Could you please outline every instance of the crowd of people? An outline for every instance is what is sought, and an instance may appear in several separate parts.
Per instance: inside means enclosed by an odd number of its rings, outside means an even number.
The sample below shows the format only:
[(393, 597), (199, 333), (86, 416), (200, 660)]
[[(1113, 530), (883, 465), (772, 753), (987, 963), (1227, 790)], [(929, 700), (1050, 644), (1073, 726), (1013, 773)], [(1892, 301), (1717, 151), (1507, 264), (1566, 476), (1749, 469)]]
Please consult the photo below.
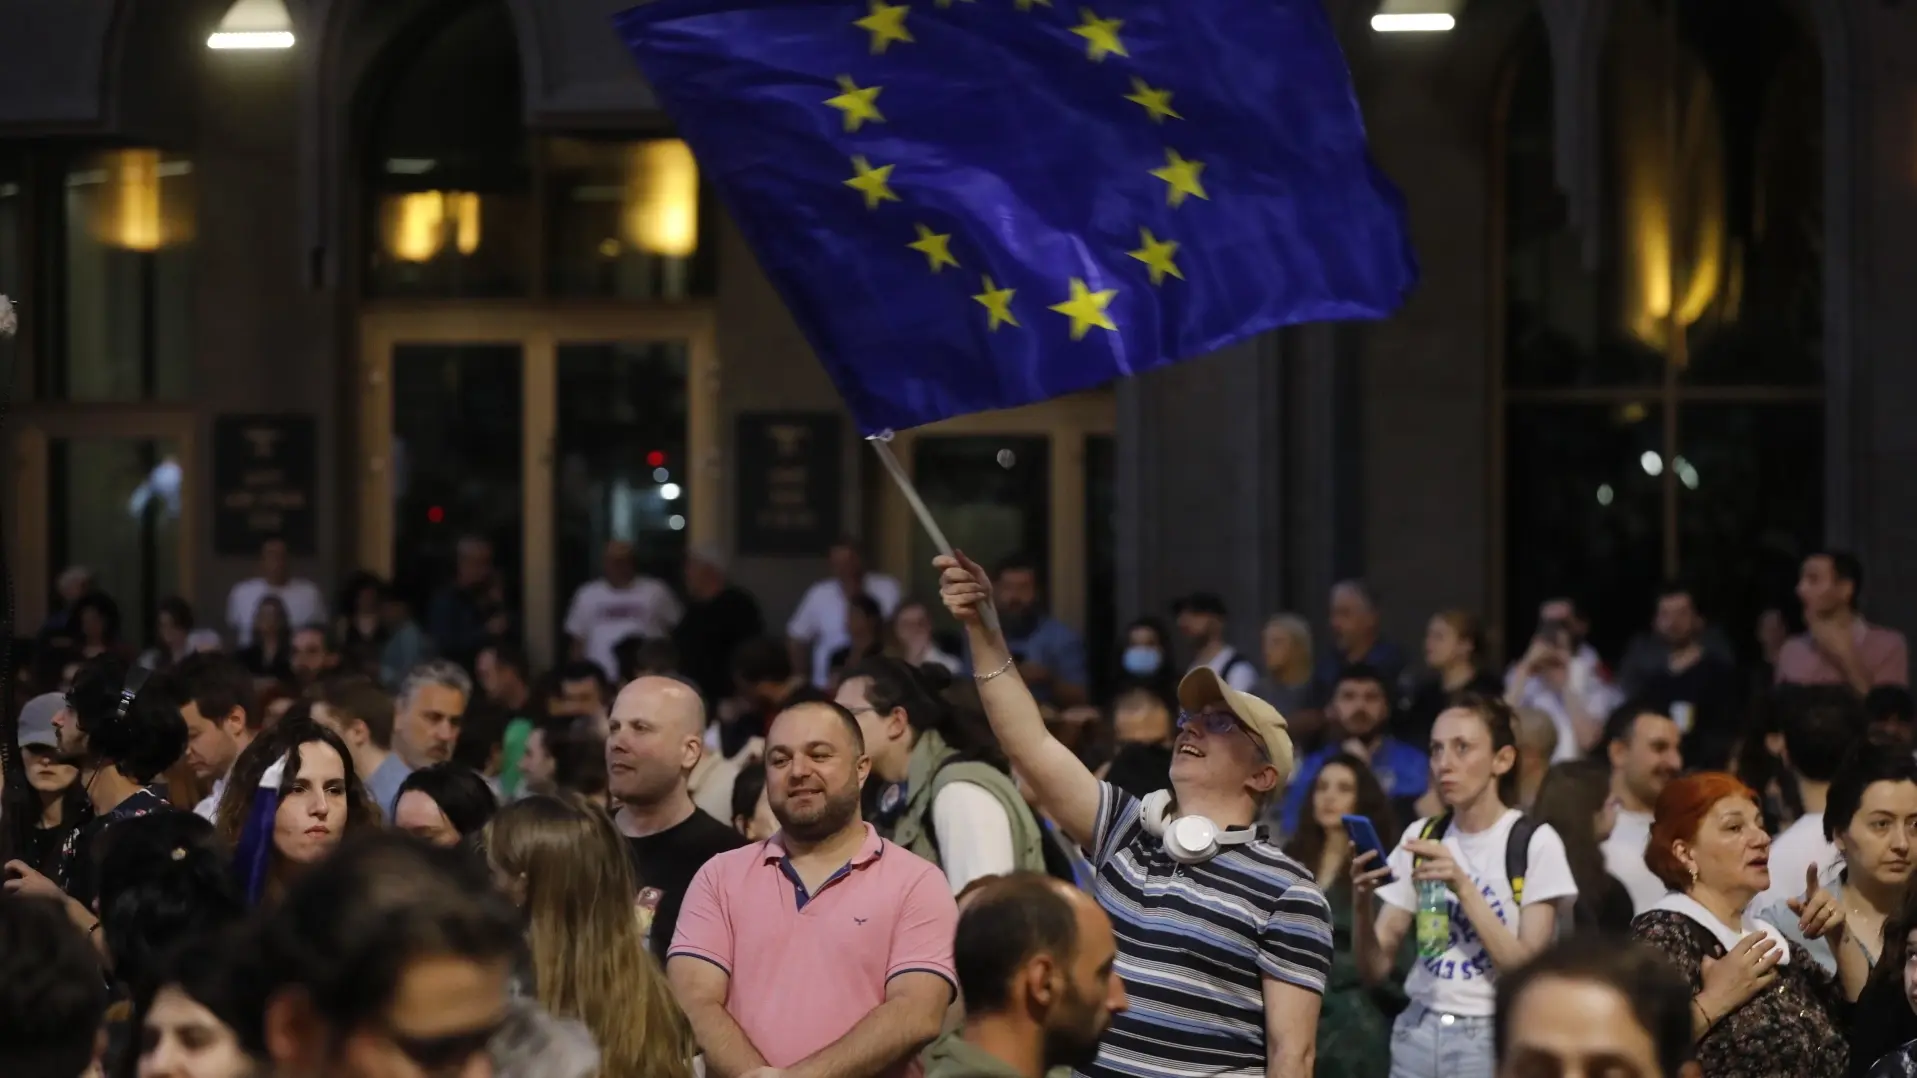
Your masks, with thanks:
[(1459, 610), (1431, 617), (1420, 663), (1381, 635), (1377, 597), (1356, 580), (1332, 589), (1323, 648), (1302, 616), (1272, 616), (1255, 660), (1232, 649), (1224, 599), (1200, 593), (1123, 631), (1106, 684), (1074, 631), (1047, 613), (1036, 566), (941, 556), (939, 597), (911, 597), (843, 542), (777, 637), (713, 550), (688, 555), (683, 592), (637, 572), (632, 549), (616, 542), (565, 618), (567, 656), (535, 677), (487, 545), (472, 539), (421, 622), (378, 579), (355, 577), (333, 610), (269, 542), (259, 576), (235, 586), (220, 629), (167, 599), (145, 653), (124, 642), (115, 604), (78, 568), (57, 582), (63, 604), (34, 640), (0, 805), (0, 1075), (28, 1078), (677, 1078), (1229, 1075), (1433, 1078), (1609, 1071), (1725, 1078), (1917, 1076), (1917, 770), (1904, 638), (1862, 618), (1863, 567), (1840, 551), (1804, 559), (1799, 634), (1767, 628), (1745, 661), (1678, 584), (1661, 590), (1647, 630), (1607, 664), (1571, 598), (1548, 601), (1516, 663), (1490, 671), (1478, 619)]

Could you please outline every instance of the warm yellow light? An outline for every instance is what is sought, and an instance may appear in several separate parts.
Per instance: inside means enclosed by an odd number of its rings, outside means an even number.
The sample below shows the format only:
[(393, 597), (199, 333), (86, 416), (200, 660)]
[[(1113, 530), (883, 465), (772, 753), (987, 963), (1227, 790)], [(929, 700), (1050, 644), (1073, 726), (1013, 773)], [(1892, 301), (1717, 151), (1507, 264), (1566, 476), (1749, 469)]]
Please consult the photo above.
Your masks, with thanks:
[(444, 243), (445, 199), (441, 192), (429, 191), (398, 196), (391, 208), (388, 235), (388, 247), (392, 256), (402, 261), (420, 263), (429, 261), (436, 256)]
[(1448, 32), (1454, 29), (1456, 24), (1454, 16), (1446, 13), (1406, 13), (1402, 14), (1377, 14), (1372, 17), (1370, 24), (1373, 31), (1383, 33), (1410, 33)]
[(1614, 18), (1631, 29), (1631, 39), (1650, 45), (1614, 54), (1611, 77), (1618, 204), (1622, 237), (1621, 321), (1628, 333), (1653, 349), (1672, 350), (1680, 364), (1687, 354), (1671, 338), (1709, 315), (1723, 297), (1726, 285), (1725, 154), (1714, 89), (1708, 73), (1693, 54), (1672, 42), (1655, 13), (1634, 2), (1621, 8)]
[(207, 39), (207, 47), (216, 50), (280, 50), (292, 48), (295, 42), (291, 18), (283, 0), (236, 0), (227, 11), (215, 31)]
[(429, 262), (440, 255), (450, 240), (454, 249), (462, 256), (474, 255), (482, 243), (481, 199), (477, 193), (427, 191), (387, 197), (384, 215), (385, 246), (390, 256), (400, 261), (416, 263)]
[(698, 244), (698, 167), (688, 146), (682, 140), (655, 140), (632, 147), (628, 157), (626, 216), (628, 239), (643, 252), (666, 257), (687, 257), (696, 252)]
[(109, 153), (105, 158), (108, 186), (109, 242), (127, 250), (150, 252), (160, 249), (164, 238), (162, 225), (159, 151), (150, 149), (129, 149)]
[(469, 256), (478, 251), (481, 241), (481, 205), (479, 196), (475, 193), (465, 192), (453, 192), (446, 196), (447, 213), (454, 225), (455, 246), (460, 255)]

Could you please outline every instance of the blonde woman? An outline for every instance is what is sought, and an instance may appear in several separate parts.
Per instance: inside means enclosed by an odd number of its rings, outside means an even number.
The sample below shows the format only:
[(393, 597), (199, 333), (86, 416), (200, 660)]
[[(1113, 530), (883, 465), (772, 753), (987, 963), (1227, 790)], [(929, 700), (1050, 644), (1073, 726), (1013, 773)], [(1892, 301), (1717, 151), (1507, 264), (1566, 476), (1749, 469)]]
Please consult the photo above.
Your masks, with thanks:
[(623, 842), (608, 816), (574, 794), (556, 796), (534, 795), (502, 808), (484, 829), (484, 845), (496, 880), (525, 916), (532, 991), (543, 1008), (558, 1018), (579, 1020), (597, 1041), (603, 1063), (598, 1078), (691, 1078), (696, 1047), (690, 1027), (646, 946), (646, 928), (635, 906), (636, 885)]

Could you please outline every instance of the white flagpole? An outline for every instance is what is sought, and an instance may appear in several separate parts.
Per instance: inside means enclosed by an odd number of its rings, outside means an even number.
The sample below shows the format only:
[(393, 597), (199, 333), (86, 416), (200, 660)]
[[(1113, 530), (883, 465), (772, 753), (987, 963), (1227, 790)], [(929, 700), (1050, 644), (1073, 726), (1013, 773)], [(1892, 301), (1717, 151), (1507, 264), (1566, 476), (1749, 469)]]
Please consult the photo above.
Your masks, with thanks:
[[(868, 441), (937, 549), (944, 555), (953, 555), (954, 549), (924, 503), (913, 482), (890, 447), (892, 432), (886, 431), (868, 437)], [(995, 633), (1000, 632), (995, 610), (989, 603), (981, 608), (982, 619), (987, 629)]]

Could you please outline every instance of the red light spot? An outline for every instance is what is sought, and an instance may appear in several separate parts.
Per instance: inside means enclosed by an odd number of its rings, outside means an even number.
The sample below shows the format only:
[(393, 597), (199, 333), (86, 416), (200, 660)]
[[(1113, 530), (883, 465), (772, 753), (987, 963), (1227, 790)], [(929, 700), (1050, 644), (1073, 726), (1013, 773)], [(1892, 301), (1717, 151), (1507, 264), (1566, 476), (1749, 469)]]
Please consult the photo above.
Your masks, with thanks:
[(648, 453), (646, 457), (646, 462), (649, 467), (657, 468), (665, 465), (667, 457), (665, 453), (661, 451), (655, 450)]
[(443, 508), (439, 506), (433, 506), (428, 508), (426, 515), (429, 522), (433, 524), (438, 524), (444, 521), (445, 513)]

